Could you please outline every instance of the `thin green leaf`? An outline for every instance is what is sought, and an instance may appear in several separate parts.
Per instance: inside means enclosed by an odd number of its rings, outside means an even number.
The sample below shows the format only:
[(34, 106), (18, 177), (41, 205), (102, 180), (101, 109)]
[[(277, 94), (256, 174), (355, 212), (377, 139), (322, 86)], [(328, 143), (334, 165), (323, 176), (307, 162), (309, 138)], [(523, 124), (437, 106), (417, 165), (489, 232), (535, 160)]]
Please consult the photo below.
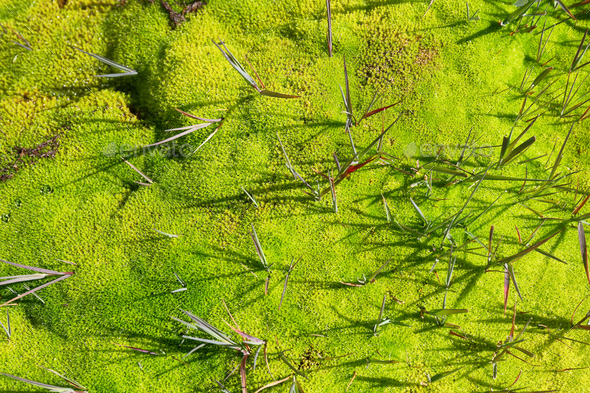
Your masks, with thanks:
[(73, 273), (61, 273), (59, 274), (64, 274), (58, 278), (33, 289), (29, 290), (26, 292), (0, 305), (0, 307), (4, 306), (24, 297), (30, 294), (40, 290), (50, 285), (66, 279), (70, 277)]
[(247, 72), (244, 68), (239, 62), (233, 55), (225, 45), (223, 41), (220, 42), (219, 45), (214, 41), (212, 40), (215, 46), (221, 51), (223, 55), (233, 68), (253, 87), (259, 92), (261, 92), (261, 90), (258, 86), (256, 82)]
[(30, 380), (5, 373), (0, 373), (0, 374), (13, 379), (33, 385), (39, 387), (46, 389), (52, 392), (59, 393), (76, 393), (76, 391), (70, 388), (59, 387), (51, 385)]
[(328, 49), (329, 53), (329, 57), (332, 57), (332, 49), (333, 45), (332, 38), (332, 30), (331, 9), (331, 5), (330, 0), (326, 0), (327, 16), (328, 25), (327, 38)]
[(566, 229), (562, 229), (558, 231), (557, 231), (551, 235), (546, 238), (541, 240), (533, 245), (518, 253), (500, 260), (498, 261), (503, 264), (510, 263), (511, 263), (521, 258), (542, 245), (558, 234), (564, 231)]
[(578, 225), (578, 233), (579, 241), (584, 268), (586, 273), (589, 284), (590, 284), (590, 276), (588, 258), (587, 247), (584, 228), (583, 223), (580, 221)]
[(549, 179), (553, 179), (553, 177), (563, 157), (563, 152), (565, 148), (567, 142), (570, 136), (574, 126), (577, 123), (572, 123), (572, 125), (569, 131), (559, 152), (551, 172)]
[(398, 104), (402, 102), (400, 101), (393, 104), (377, 109), (371, 111), (364, 114), (362, 118), (359, 120), (362, 120), (381, 112)]
[(13, 266), (22, 268), (34, 271), (41, 273), (49, 274), (49, 275), (53, 274), (58, 275), (62, 275), (66, 273), (57, 272), (57, 271), (40, 268), (30, 266), (11, 262), (0, 259), (0, 262), (8, 264)]
[(122, 65), (99, 55), (93, 54), (73, 46), (71, 47), (96, 59), (103, 63), (119, 69), (125, 72), (122, 73), (114, 74), (97, 75), (94, 77), (119, 77), (124, 76), (137, 75), (137, 71)]
[(459, 368), (446, 372), (440, 373), (435, 375), (429, 379), (429, 382), (432, 383), (436, 382), (458, 371), (462, 369), (464, 367), (459, 367)]
[(467, 309), (434, 309), (436, 310), (427, 311), (428, 314), (439, 317), (458, 314), (465, 313), (466, 313), (470, 310)]
[(184, 127), (183, 127), (175, 129), (166, 130), (166, 131), (170, 131), (186, 129), (187, 131), (182, 132), (172, 137), (166, 139), (162, 141), (147, 145), (143, 146), (146, 147), (144, 148), (157, 146), (171, 141), (177, 139), (181, 137), (189, 134), (197, 130), (210, 126), (213, 123), (203, 123), (192, 126)]
[(506, 263), (505, 266), (506, 270), (507, 270), (514, 285), (515, 289), (521, 300), (523, 300), (515, 277), (515, 274), (513, 266), (511, 263)]
[(253, 224), (251, 224), (252, 228), (252, 232), (250, 234), (252, 240), (255, 246), (256, 251), (264, 268), (268, 271), (269, 270), (269, 266), (260, 243), (255, 229)]
[(300, 97), (295, 95), (291, 95), (275, 92), (263, 89), (260, 92), (261, 95), (270, 97), (288, 99), (298, 98)]

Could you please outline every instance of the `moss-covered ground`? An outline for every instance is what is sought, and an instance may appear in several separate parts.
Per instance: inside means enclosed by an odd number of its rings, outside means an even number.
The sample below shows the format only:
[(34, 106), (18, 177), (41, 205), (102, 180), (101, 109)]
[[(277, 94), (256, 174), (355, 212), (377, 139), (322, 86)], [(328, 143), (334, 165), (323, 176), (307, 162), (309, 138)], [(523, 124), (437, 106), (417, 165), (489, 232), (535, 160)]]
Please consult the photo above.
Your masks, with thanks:
[[(397, 222), (423, 232), (423, 221), (411, 204), (410, 196), (430, 220), (458, 212), (474, 189), (474, 182), (445, 185), (449, 176), (434, 171), (432, 194), (423, 181), (430, 171), (412, 169), (431, 161), (428, 146), (464, 144), (471, 129), (482, 149), (465, 164), (465, 169), (482, 171), (498, 159), (502, 137), (508, 135), (522, 106), (523, 94), (517, 91), (527, 67), (534, 66), (529, 84), (549, 58), (554, 69), (535, 91), (564, 89), (569, 68), (588, 22), (567, 20), (554, 29), (540, 64), (536, 59), (540, 27), (531, 33), (510, 34), (517, 22), (503, 28), (497, 24), (516, 8), (502, 1), (471, 0), (469, 5), (482, 19), (467, 23), (464, 1), (436, 0), (426, 15), (427, 1), (333, 0), (334, 57), (327, 56), (325, 2), (304, 0), (212, 0), (173, 29), (167, 11), (157, 2), (134, 0), (0, 0), (0, 23), (21, 33), (31, 43), (31, 52), (13, 43), (15, 36), (8, 28), (0, 39), (0, 169), (7, 180), (0, 184), (0, 259), (61, 271), (76, 271), (71, 278), (38, 292), (44, 303), (30, 294), (9, 309), (13, 337), (0, 343), (0, 371), (54, 385), (65, 383), (37, 365), (67, 374), (94, 392), (219, 392), (212, 379), (223, 380), (241, 361), (235, 351), (208, 346), (182, 359), (194, 344), (180, 337), (188, 331), (170, 318), (187, 309), (229, 333), (223, 298), (243, 331), (267, 341), (271, 377), (261, 354), (255, 371), (249, 358), (247, 376), (249, 392), (293, 373), (279, 357), (281, 351), (308, 379), (298, 377), (306, 392), (343, 392), (355, 374), (349, 392), (418, 391), (457, 392), (497, 391), (510, 385), (521, 374), (514, 391), (585, 391), (590, 384), (589, 370), (558, 371), (590, 366), (590, 353), (584, 343), (554, 339), (542, 325), (575, 341), (590, 342), (587, 330), (571, 329), (570, 316), (589, 288), (581, 259), (576, 224), (547, 220), (530, 244), (562, 228), (567, 229), (541, 247), (567, 264), (533, 251), (513, 264), (523, 301), (511, 287), (506, 315), (504, 309), (502, 266), (493, 265), (486, 273), (487, 250), (457, 251), (454, 278), (446, 308), (470, 310), (446, 319), (461, 328), (444, 327), (422, 311), (442, 308), (449, 256), (442, 257), (432, 273), (442, 239), (441, 231), (428, 238), (401, 231), (386, 219), (382, 194)], [(458, 245), (469, 240), (466, 229), (486, 243), (492, 224), (498, 260), (521, 251), (515, 225), (525, 241), (543, 220), (522, 205), (521, 182), (484, 180), (465, 211), (475, 217), (499, 197), (495, 205), (472, 224), (451, 230)], [(370, 144), (399, 114), (403, 115), (383, 140), (383, 151), (399, 158), (386, 166), (375, 160), (337, 185), (338, 213), (334, 212), (329, 194), (317, 202), (304, 193), (305, 186), (289, 173), (277, 137), (278, 132), (294, 167), (312, 186), (329, 184), (314, 171), (336, 171), (332, 152), (344, 163), (351, 157), (339, 84), (344, 87), (343, 54), (347, 60), (353, 108), (358, 119), (378, 89), (383, 94), (375, 107), (401, 101), (399, 105), (364, 121), (351, 131), (359, 151)], [(585, 110), (586, 104), (573, 117), (559, 118), (559, 109), (549, 108), (526, 134), (538, 139), (521, 157), (491, 174), (546, 179), (570, 126)], [(559, 172), (574, 172), (568, 190), (545, 198), (557, 202), (526, 201), (526, 205), (551, 217), (568, 218), (589, 185), (588, 124), (575, 123)], [(196, 153), (188, 155), (213, 131), (211, 126), (177, 140), (175, 150), (142, 151), (140, 147), (169, 137), (164, 130), (193, 124), (173, 108), (207, 118), (226, 118), (216, 135)], [(292, 101), (260, 96), (230, 66), (210, 40), (223, 39), (243, 65), (245, 53), (269, 89), (302, 96)], [(517, 332), (532, 318), (521, 346), (536, 355), (530, 358), (519, 351), (498, 364), (498, 378), (492, 379), (492, 355), (510, 332), (515, 301)], [(138, 75), (114, 79), (93, 77), (113, 70), (68, 45), (96, 53), (137, 70)], [(252, 222), (272, 268), (268, 294), (264, 295), (264, 272), (249, 234)], [(56, 136), (54, 158), (22, 153)], [(391, 258), (374, 283), (359, 288), (341, 285), (370, 275)], [(27, 392), (39, 389), (4, 377), (0, 391)], [(384, 314), (394, 322), (372, 334), (384, 293), (387, 297)], [(150, 188), (133, 183), (143, 179), (121, 160), (119, 152), (155, 182)], [(282, 307), (278, 308), (288, 265), (303, 256), (291, 275)], [(431, 376), (463, 367), (459, 371), (426, 387), (419, 384)], [(550, 4), (547, 26), (566, 17), (564, 12)], [(231, 392), (241, 391), (238, 371), (223, 382)], [(515, 136), (532, 116), (546, 111), (542, 109), (517, 122)], [(1, 275), (21, 274), (22, 270), (5, 264)], [(179, 287), (174, 272), (186, 282), (188, 290), (172, 294)], [(157, 352), (157, 357), (115, 345), (125, 345)], [(576, 319), (588, 312), (588, 301), (581, 306)], [(2, 301), (14, 296), (3, 286)], [(287, 383), (268, 391), (287, 392)], [(257, 199), (257, 209), (242, 187)], [(172, 239), (155, 231), (181, 235)], [(519, 165), (519, 161), (549, 155)]]

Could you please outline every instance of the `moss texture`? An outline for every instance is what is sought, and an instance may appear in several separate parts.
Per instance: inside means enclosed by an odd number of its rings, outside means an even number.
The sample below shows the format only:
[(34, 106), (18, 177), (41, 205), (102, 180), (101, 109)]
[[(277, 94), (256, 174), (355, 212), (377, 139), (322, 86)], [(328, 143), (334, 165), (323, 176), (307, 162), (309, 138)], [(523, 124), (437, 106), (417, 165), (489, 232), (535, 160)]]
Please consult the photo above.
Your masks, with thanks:
[[(233, 351), (207, 347), (178, 362), (193, 346), (179, 337), (187, 330), (169, 318), (189, 310), (228, 332), (223, 298), (242, 330), (267, 341), (272, 376), (283, 378), (292, 372), (278, 357), (280, 350), (310, 378), (299, 379), (306, 392), (343, 392), (356, 371), (350, 392), (416, 391), (459, 392), (498, 390), (511, 384), (522, 370), (516, 389), (573, 391), (590, 383), (587, 371), (554, 371), (589, 365), (590, 356), (583, 343), (555, 341), (539, 323), (558, 335), (569, 331), (571, 312), (589, 290), (573, 225), (543, 248), (569, 263), (565, 265), (533, 252), (514, 264), (523, 300), (516, 304), (518, 330), (532, 317), (523, 346), (537, 355), (525, 363), (512, 357), (501, 363), (494, 381), (490, 362), (498, 341), (505, 340), (511, 328), (512, 312), (503, 313), (503, 273), (486, 272), (486, 251), (458, 252), (454, 283), (447, 299), (447, 308), (469, 308), (469, 313), (448, 317), (469, 340), (458, 338), (419, 311), (442, 308), (447, 258), (442, 258), (431, 274), (441, 236), (427, 239), (400, 233), (386, 220), (382, 194), (397, 221), (421, 230), (423, 223), (408, 198), (412, 197), (430, 220), (457, 212), (473, 190), (473, 183), (447, 187), (440, 181), (429, 198), (425, 185), (413, 185), (429, 174), (423, 168), (413, 179), (388, 165), (372, 163), (337, 186), (339, 212), (334, 214), (329, 196), (316, 203), (287, 170), (277, 136), (278, 132), (296, 170), (311, 184), (327, 184), (315, 171), (334, 170), (333, 151), (344, 162), (351, 156), (340, 89), (345, 83), (341, 56), (346, 55), (355, 115), (362, 114), (378, 89), (384, 105), (402, 100), (399, 105), (352, 128), (356, 145), (365, 148), (401, 111), (403, 115), (384, 140), (384, 150), (400, 159), (393, 164), (406, 171), (432, 159), (408, 154), (432, 145), (462, 145), (473, 128), (479, 146), (491, 146), (492, 157), (474, 156), (467, 167), (481, 170), (498, 157), (502, 136), (508, 135), (522, 104), (522, 94), (504, 89), (519, 84), (526, 69), (534, 65), (533, 78), (543, 70), (535, 60), (539, 35), (515, 34), (497, 24), (515, 7), (476, 0), (469, 5), (483, 19), (466, 23), (464, 2), (437, 0), (426, 15), (427, 2), (333, 0), (334, 58), (327, 57), (325, 4), (321, 1), (267, 0), (256, 1), (214, 0), (173, 29), (167, 11), (157, 2), (100, 0), (0, 0), (0, 23), (19, 31), (32, 44), (32, 52), (17, 46), (10, 31), (0, 36), (0, 167), (12, 178), (0, 184), (0, 259), (57, 270), (76, 270), (72, 278), (39, 292), (45, 304), (30, 295), (9, 309), (13, 330), (12, 340), (0, 344), (0, 371), (48, 383), (64, 384), (37, 364), (65, 373), (96, 392), (218, 392), (212, 378), (222, 380), (241, 360)], [(541, 221), (521, 204), (520, 183), (484, 182), (467, 209), (477, 215), (499, 197), (495, 206), (467, 229), (485, 241), (493, 224), (500, 258), (524, 249), (517, 241), (515, 224), (526, 239)], [(589, 135), (586, 122), (575, 126), (560, 167), (565, 171), (581, 171), (571, 177), (573, 191), (554, 196), (559, 205), (532, 202), (528, 205), (553, 217), (568, 218), (587, 183)], [(541, 85), (563, 89), (570, 64), (588, 22), (566, 22), (555, 28), (543, 58), (556, 68)], [(553, 152), (550, 166), (571, 125), (571, 118), (561, 119), (552, 111), (540, 118), (527, 135), (538, 137), (522, 160)], [(210, 40), (222, 38), (241, 62), (246, 54), (269, 89), (302, 96), (292, 101), (258, 96), (230, 66)], [(144, 151), (140, 147), (169, 137), (165, 129), (191, 125), (174, 107), (208, 118), (225, 117), (219, 132), (198, 152), (188, 155), (212, 132), (211, 126), (179, 139), (175, 148)], [(112, 70), (68, 45), (101, 55), (137, 70), (139, 75), (108, 80), (93, 76)], [(264, 296), (264, 273), (248, 233), (253, 222), (272, 270), (268, 296)], [(17, 148), (34, 148), (59, 134), (56, 157), (23, 156)], [(272, 381), (261, 358), (256, 369), (247, 372), (251, 392)], [(357, 289), (339, 284), (370, 275), (388, 259), (392, 260), (373, 283)], [(547, 178), (546, 157), (527, 163), (529, 178)], [(289, 261), (304, 256), (292, 274), (281, 311), (277, 310)], [(384, 314), (396, 322), (372, 333), (384, 293), (388, 295)], [(143, 179), (120, 160), (118, 151), (156, 183), (149, 188), (135, 184)], [(493, 173), (523, 178), (526, 165), (515, 162)], [(0, 391), (36, 391), (31, 386), (0, 378)], [(420, 385), (427, 377), (462, 367), (460, 371), (427, 387)], [(534, 240), (550, 234), (560, 224), (547, 220)], [(241, 391), (238, 372), (225, 381), (230, 392)], [(162, 355), (152, 356), (118, 347), (115, 343), (156, 351)], [(589, 342), (587, 330), (567, 332), (569, 338)], [(178, 287), (174, 271), (187, 283), (188, 291), (171, 294)], [(452, 231), (459, 245), (468, 240), (463, 228)], [(3, 275), (21, 274), (19, 269), (3, 265)], [(242, 187), (257, 198), (259, 209), (249, 200)], [(183, 236), (168, 239), (154, 230)], [(388, 365), (366, 359), (401, 361)], [(509, 308), (518, 300), (512, 287)], [(286, 384), (268, 391), (288, 391)], [(74, 268), (56, 259), (76, 262)]]

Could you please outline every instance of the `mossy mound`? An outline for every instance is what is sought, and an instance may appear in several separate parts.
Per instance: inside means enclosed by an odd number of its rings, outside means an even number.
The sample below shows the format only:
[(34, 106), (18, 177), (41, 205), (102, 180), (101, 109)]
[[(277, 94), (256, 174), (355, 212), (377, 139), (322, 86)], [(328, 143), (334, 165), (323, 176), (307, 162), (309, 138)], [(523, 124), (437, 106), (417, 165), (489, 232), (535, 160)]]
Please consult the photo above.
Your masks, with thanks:
[[(540, 35), (515, 33), (498, 25), (515, 7), (476, 1), (468, 5), (483, 19), (466, 23), (464, 3), (436, 1), (426, 15), (427, 3), (347, 0), (332, 3), (334, 58), (327, 55), (325, 2), (212, 0), (176, 26), (158, 1), (0, 0), (0, 22), (29, 40), (32, 51), (15, 44), (15, 34), (7, 29), (0, 38), (0, 177), (0, 259), (75, 273), (71, 278), (42, 290), (9, 309), (12, 339), (0, 345), (0, 371), (52, 384), (64, 384), (37, 364), (68, 375), (95, 392), (211, 392), (241, 362), (235, 351), (209, 345), (184, 358), (195, 344), (181, 338), (188, 330), (172, 319), (187, 309), (229, 334), (223, 299), (242, 330), (267, 341), (268, 368), (262, 353), (255, 368), (248, 358), (247, 380), (249, 392), (294, 373), (279, 354), (309, 378), (298, 377), (306, 392), (343, 392), (355, 374), (349, 392), (417, 391), (466, 392), (505, 388), (521, 375), (514, 389), (576, 391), (590, 382), (585, 370), (559, 371), (588, 366), (587, 330), (571, 329), (570, 315), (588, 290), (572, 213), (588, 189), (588, 135), (581, 105), (572, 117), (561, 117), (557, 99), (588, 21), (567, 21), (556, 26), (540, 62), (536, 58)], [(490, 175), (529, 179), (525, 181), (483, 181), (464, 211), (466, 220), (450, 232), (458, 247), (452, 285), (445, 296), (448, 253), (441, 251), (442, 229), (430, 237), (418, 236), (460, 211), (478, 184), (465, 181), (451, 186), (450, 175), (425, 169), (434, 160), (456, 163), (469, 134), (478, 148), (464, 166), (467, 172), (481, 172), (498, 160), (503, 137), (509, 134), (522, 108), (526, 88), (519, 89), (524, 74), (533, 65), (529, 85), (550, 58), (553, 69), (527, 99), (527, 107), (544, 88), (551, 88), (514, 129), (514, 137), (542, 113), (522, 141), (535, 134), (537, 141), (511, 164), (489, 168)], [(377, 90), (381, 95), (373, 108), (402, 102), (351, 127), (356, 149), (363, 150), (401, 114), (381, 144), (390, 161), (376, 159), (336, 186), (337, 214), (329, 193), (318, 202), (302, 191), (311, 191), (287, 169), (277, 133), (294, 168), (313, 188), (327, 189), (329, 182), (317, 172), (336, 174), (334, 152), (342, 164), (352, 157), (339, 84), (344, 90), (343, 56), (347, 62), (353, 112), (359, 120)], [(503, 265), (487, 266), (490, 226), (494, 226), (495, 263), (564, 228), (560, 234), (513, 264), (523, 301), (512, 287), (505, 315)], [(257, 94), (228, 63), (213, 43), (221, 38), (249, 71), (246, 55), (268, 89), (299, 96), (286, 101)], [(511, 330), (515, 302), (517, 333), (531, 319), (521, 346), (536, 357), (499, 362), (497, 379), (492, 378), (492, 357)], [(215, 136), (195, 152), (215, 127), (200, 129), (163, 148), (144, 148), (172, 135), (164, 130), (196, 124), (175, 108), (206, 118), (225, 118)], [(568, 175), (556, 194), (526, 200), (537, 179), (546, 179), (571, 125), (575, 124), (558, 171)], [(138, 71), (138, 75), (109, 79), (93, 77), (113, 70), (70, 46), (103, 56)], [(267, 295), (263, 269), (249, 234), (253, 223), (272, 269)], [(449, 316), (447, 328), (425, 312), (442, 308), (444, 298), (448, 309), (466, 309), (470, 312)], [(0, 388), (5, 391), (35, 391), (27, 385), (3, 377)], [(238, 370), (223, 382), (232, 393), (241, 390)], [(136, 184), (145, 180), (121, 160), (122, 155), (155, 183), (149, 187)], [(291, 274), (282, 305), (278, 311), (289, 263), (303, 257)], [(389, 260), (374, 282), (360, 287), (344, 285), (368, 278)], [(385, 316), (392, 321), (373, 332), (385, 294)], [(428, 377), (458, 369), (454, 374), (424, 387)], [(565, 17), (562, 11), (550, 9), (548, 25)], [(172, 293), (179, 285), (174, 272), (187, 284), (187, 291)], [(4, 265), (2, 275), (21, 274), (22, 270)], [(145, 349), (159, 354), (150, 355), (114, 344)], [(578, 318), (588, 310), (587, 301), (578, 309)], [(174, 12), (182, 12), (182, 4), (170, 2)], [(288, 391), (287, 383), (267, 391)], [(412, 200), (430, 223), (426, 226)], [(14, 295), (3, 289), (4, 300)], [(412, 229), (403, 231), (393, 221)]]

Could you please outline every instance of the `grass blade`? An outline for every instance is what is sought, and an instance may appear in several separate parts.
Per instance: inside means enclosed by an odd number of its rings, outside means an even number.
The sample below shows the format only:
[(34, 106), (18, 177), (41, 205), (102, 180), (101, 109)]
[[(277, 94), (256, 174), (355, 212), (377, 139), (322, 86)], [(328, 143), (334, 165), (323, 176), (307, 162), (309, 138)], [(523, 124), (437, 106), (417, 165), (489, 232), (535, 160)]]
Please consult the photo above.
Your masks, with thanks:
[(13, 266), (22, 268), (38, 272), (40, 273), (59, 275), (66, 274), (64, 273), (63, 273), (51, 270), (39, 268), (21, 264), (11, 262), (0, 259), (0, 262), (2, 262)]
[(461, 367), (450, 371), (437, 374), (430, 378), (429, 377), (429, 382), (432, 383), (436, 382), (458, 371), (464, 367)]
[(172, 137), (166, 139), (162, 141), (147, 145), (144, 146), (145, 148), (157, 146), (171, 141), (177, 139), (181, 137), (189, 134), (197, 130), (210, 126), (213, 123), (202, 123), (193, 126), (178, 128), (179, 129), (175, 129), (165, 130), (168, 131), (172, 131), (177, 130), (186, 129), (187, 131), (182, 132)]
[(331, 4), (330, 0), (326, 0), (327, 16), (328, 25), (327, 38), (328, 49), (329, 53), (329, 57), (332, 57), (332, 49), (333, 45), (332, 38), (332, 29), (331, 8)]
[(258, 238), (255, 228), (253, 224), (251, 224), (252, 228), (252, 232), (250, 234), (252, 240), (255, 246), (256, 251), (264, 268), (268, 271), (269, 270), (269, 266), (267, 262), (266, 258), (261, 245)]
[(426, 218), (423, 213), (418, 206), (413, 200), (410, 196), (410, 200), (413, 206), (418, 213), (419, 215), (423, 220), (426, 226), (430, 225), (429, 224), (428, 220)]
[(519, 290), (519, 288), (516, 280), (514, 271), (513, 266), (511, 263), (506, 263), (505, 265), (505, 269), (507, 270), (514, 285), (515, 289), (521, 300), (523, 300), (523, 299)]
[(437, 309), (429, 311), (425, 312), (427, 313), (434, 316), (439, 317), (458, 314), (465, 313), (466, 313), (470, 310), (467, 309)]
[(223, 122), (224, 121), (220, 122), (218, 126), (203, 142), (194, 150), (192, 154), (194, 154), (199, 150), (200, 150), (202, 146), (206, 144), (217, 132), (219, 130), (223, 123)]
[(291, 376), (289, 376), (281, 380), (275, 381), (264, 386), (257, 390), (255, 393), (258, 393), (264, 390), (281, 384), (291, 379)]
[(581, 251), (582, 259), (589, 284), (590, 284), (590, 276), (588, 260), (587, 246), (586, 241), (584, 228), (582, 222), (579, 222), (578, 227), (578, 234), (580, 246)]
[(507, 266), (505, 266), (504, 279), (504, 315), (506, 315), (507, 304), (508, 300), (510, 285), (510, 274)]
[(300, 97), (295, 95), (291, 95), (275, 92), (264, 89), (260, 91), (260, 93), (261, 95), (270, 97), (287, 99), (298, 98)]
[(359, 122), (362, 120), (381, 112), (398, 104), (402, 102), (400, 100), (399, 102), (377, 109), (373, 110), (369, 112), (365, 113), (359, 121)]
[(65, 388), (51, 385), (38, 382), (23, 378), (12, 375), (5, 373), (0, 373), (0, 374), (13, 379), (33, 385), (39, 387), (43, 388), (56, 393), (78, 393), (73, 390), (74, 389), (69, 388)]
[(239, 62), (233, 55), (225, 45), (221, 39), (219, 44), (212, 40), (215, 46), (221, 51), (223, 55), (230, 64), (243, 78), (245, 80), (253, 87), (259, 92), (261, 91), (256, 82), (247, 72), (244, 68)]
[(530, 252), (534, 250), (542, 245), (558, 234), (564, 231), (565, 229), (566, 228), (556, 231), (556, 232), (544, 239), (540, 241), (520, 252), (511, 256), (502, 259), (498, 262), (505, 264), (508, 263), (511, 263), (521, 258)]
[(151, 184), (153, 183), (153, 181), (140, 171), (133, 165), (122, 157), (120, 158), (135, 171), (139, 174)]
[(52, 284), (56, 283), (65, 279), (69, 278), (73, 273), (61, 273), (59, 274), (63, 274), (58, 278), (33, 289), (30, 290), (8, 301), (1, 305), (0, 306), (1, 307), (11, 303), (30, 294), (40, 290)]
[(125, 72), (122, 73), (114, 74), (97, 75), (94, 77), (119, 77), (124, 76), (137, 75), (137, 71), (130, 68), (124, 66), (111, 60), (101, 56), (87, 52), (83, 50), (73, 46), (71, 47), (96, 59), (103, 63), (119, 69)]
[(572, 125), (569, 131), (559, 152), (551, 172), (549, 179), (553, 179), (554, 176), (557, 169), (558, 168), (563, 156), (563, 153), (564, 149), (574, 127), (575, 123), (572, 123)]

